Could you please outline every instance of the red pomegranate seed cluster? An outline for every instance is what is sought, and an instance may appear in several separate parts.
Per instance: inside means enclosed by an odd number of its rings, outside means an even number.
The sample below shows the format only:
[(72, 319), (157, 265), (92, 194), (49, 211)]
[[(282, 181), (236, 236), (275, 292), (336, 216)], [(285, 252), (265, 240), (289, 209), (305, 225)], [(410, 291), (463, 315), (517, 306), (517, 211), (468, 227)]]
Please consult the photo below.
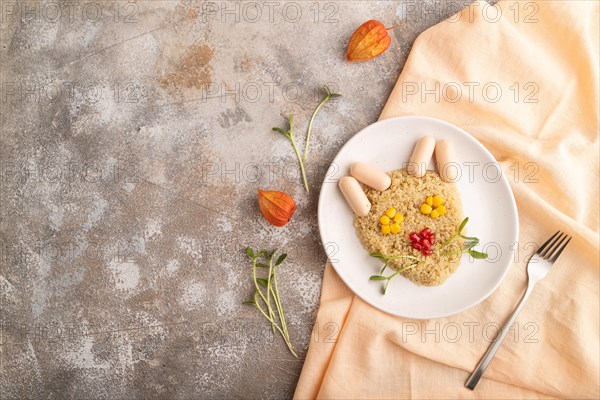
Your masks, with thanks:
[(416, 232), (410, 233), (409, 238), (410, 239), (412, 248), (420, 251), (424, 256), (428, 256), (434, 253), (431, 248), (435, 242), (435, 235), (430, 229), (426, 227), (421, 232), (417, 233)]

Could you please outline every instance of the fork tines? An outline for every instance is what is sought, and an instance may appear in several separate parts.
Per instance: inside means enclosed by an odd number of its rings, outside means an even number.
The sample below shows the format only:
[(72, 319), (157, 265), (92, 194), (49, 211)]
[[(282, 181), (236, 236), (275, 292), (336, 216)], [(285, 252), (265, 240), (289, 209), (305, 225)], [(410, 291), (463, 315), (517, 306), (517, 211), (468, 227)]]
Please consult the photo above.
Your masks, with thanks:
[(552, 263), (555, 262), (572, 238), (568, 235), (560, 231), (558, 231), (553, 235), (540, 247), (536, 253), (541, 257)]

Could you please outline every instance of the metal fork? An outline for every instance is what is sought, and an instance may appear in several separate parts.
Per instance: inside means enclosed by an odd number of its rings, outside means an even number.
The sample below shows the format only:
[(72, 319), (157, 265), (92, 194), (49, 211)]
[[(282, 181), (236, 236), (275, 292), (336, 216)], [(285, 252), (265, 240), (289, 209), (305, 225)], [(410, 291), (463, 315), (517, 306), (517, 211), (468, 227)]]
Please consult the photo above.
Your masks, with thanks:
[(527, 266), (528, 282), (526, 290), (515, 309), (472, 373), (464, 385), (469, 389), (474, 390), (506, 336), (512, 325), (518, 316), (535, 285), (549, 273), (551, 267), (571, 240), (570, 236), (558, 231), (543, 244), (530, 259)]

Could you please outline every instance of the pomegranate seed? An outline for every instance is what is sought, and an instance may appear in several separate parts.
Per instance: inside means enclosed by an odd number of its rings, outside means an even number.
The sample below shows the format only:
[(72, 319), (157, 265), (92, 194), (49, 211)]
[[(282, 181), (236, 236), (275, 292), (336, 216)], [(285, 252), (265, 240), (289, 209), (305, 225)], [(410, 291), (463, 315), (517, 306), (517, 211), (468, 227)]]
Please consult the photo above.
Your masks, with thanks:
[(427, 240), (433, 245), (435, 242), (435, 235), (433, 234), (429, 234)]
[(419, 243), (413, 242), (412, 244), (412, 248), (416, 249), (417, 250), (421, 250), (422, 248), (422, 247)]
[(431, 232), (430, 228), (424, 228), (421, 232), (421, 236), (427, 237)]
[(429, 241), (427, 240), (429, 239), (424, 239), (421, 241), (421, 245), (425, 248), (429, 248), (431, 245)]
[(409, 239), (413, 242), (418, 242), (420, 241), (420, 237), (415, 233), (414, 232), (409, 235)]
[(423, 249), (422, 252), (424, 255), (428, 256), (432, 254), (433, 254), (433, 250), (429, 249), (428, 247), (427, 249)]

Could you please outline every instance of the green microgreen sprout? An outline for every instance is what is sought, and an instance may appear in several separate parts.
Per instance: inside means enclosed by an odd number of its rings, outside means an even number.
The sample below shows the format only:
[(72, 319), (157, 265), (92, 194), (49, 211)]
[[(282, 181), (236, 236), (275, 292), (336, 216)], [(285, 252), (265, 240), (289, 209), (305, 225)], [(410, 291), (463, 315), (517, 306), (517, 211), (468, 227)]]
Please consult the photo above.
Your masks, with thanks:
[(307, 181), (304, 165), (303, 161), (296, 144), (294, 139), (293, 132), (293, 115), (290, 115), (288, 119), (289, 126), (288, 130), (276, 127), (273, 127), (272, 130), (279, 132), (289, 139), (297, 156), (299, 163), (303, 180), (304, 185), (307, 193), (309, 191), (309, 187)]
[[(470, 255), (475, 259), (485, 259), (488, 257), (488, 253), (481, 252), (474, 250), (474, 247), (479, 244), (480, 240), (475, 237), (471, 237), (463, 235), (462, 233), (469, 219), (467, 216), (461, 223), (458, 228), (456, 234), (455, 234), (442, 244), (440, 246), (440, 250), (442, 249), (460, 237), (465, 240), (463, 247), (460, 251), (460, 253), (466, 253)], [(452, 253), (452, 251), (441, 253), (444, 254), (448, 254)]]
[(418, 261), (418, 258), (413, 256), (408, 255), (388, 256), (376, 252), (369, 255), (372, 257), (377, 258), (385, 262), (381, 269), (378, 275), (372, 275), (369, 279), (373, 281), (386, 281), (382, 291), (384, 295), (386, 294), (390, 281), (396, 276), (403, 272), (413, 268), (418, 265), (418, 262), (414, 262), (407, 266), (403, 268), (398, 269), (392, 274), (388, 276), (383, 275), (384, 271), (389, 267), (389, 263), (393, 260), (400, 259), (414, 260)]
[[(296, 357), (298, 357), (293, 348), (287, 327), (280, 295), (277, 283), (277, 267), (281, 265), (288, 256), (284, 252), (275, 258), (277, 250), (270, 251), (266, 250), (260, 250), (256, 254), (252, 248), (246, 247), (246, 253), (252, 262), (252, 274), (255, 291), (252, 300), (243, 302), (243, 304), (254, 305), (271, 324), (271, 328), (274, 333), (277, 331), (283, 338), (290, 352)], [(267, 269), (267, 278), (258, 277), (257, 272), (258, 268)]]
[(324, 104), (328, 102), (331, 98), (341, 97), (341, 94), (332, 92), (328, 85), (323, 85), (327, 93), (326, 97), (321, 101), (314, 111), (311, 118), (308, 126), (305, 144), (304, 156), (303, 158), (305, 162), (307, 159), (308, 152), (311, 133), (313, 123), (318, 113)]

